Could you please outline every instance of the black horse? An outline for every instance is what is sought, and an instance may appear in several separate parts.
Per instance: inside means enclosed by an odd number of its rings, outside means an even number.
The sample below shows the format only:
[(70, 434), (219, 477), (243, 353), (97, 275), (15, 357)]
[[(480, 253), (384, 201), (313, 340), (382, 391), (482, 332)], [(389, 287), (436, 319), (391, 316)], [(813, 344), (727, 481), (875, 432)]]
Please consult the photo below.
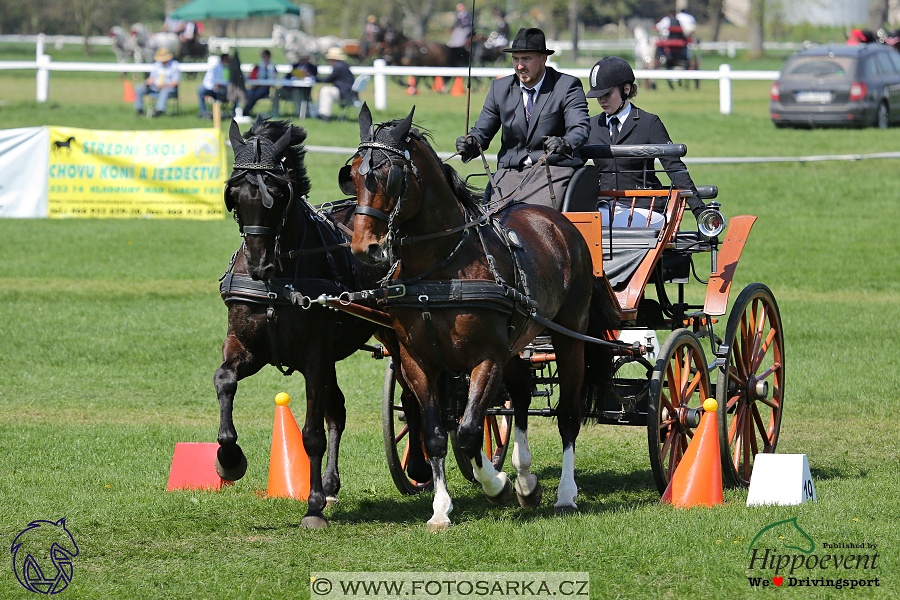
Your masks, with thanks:
[[(372, 288), (384, 272), (361, 265), (344, 245), (343, 230), (353, 217), (353, 206), (327, 215), (313, 208), (307, 201), (310, 184), (304, 163), (305, 130), (283, 121), (258, 120), (242, 139), (236, 123), (232, 122), (230, 136), (236, 157), (233, 172), (226, 186), (225, 203), (239, 225), (244, 240), (222, 282), (221, 291), (228, 308), (228, 333), (223, 345), (224, 360), (214, 377), (220, 408), (219, 449), (215, 468), (225, 480), (237, 480), (246, 472), (247, 462), (238, 442), (231, 414), (238, 381), (254, 374), (269, 363), (287, 373), (299, 370), (306, 379), (307, 411), (302, 431), (304, 447), (310, 459), (311, 483), (307, 513), (302, 520), (303, 526), (316, 528), (328, 525), (322, 511), (326, 503), (336, 501), (339, 488), (338, 449), (346, 418), (343, 394), (336, 380), (335, 364), (361, 348), (376, 331), (377, 325), (342, 312), (336, 312), (310, 301), (322, 294), (337, 295), (346, 291)], [(326, 450), (325, 424), (327, 428), (327, 465), (323, 480), (322, 463)]]

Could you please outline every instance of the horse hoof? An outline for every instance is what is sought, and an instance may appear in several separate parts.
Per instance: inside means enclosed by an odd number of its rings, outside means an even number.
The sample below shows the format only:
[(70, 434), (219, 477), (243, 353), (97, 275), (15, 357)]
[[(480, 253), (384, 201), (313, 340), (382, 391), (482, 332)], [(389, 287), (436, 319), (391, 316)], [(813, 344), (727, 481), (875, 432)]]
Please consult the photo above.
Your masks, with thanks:
[(434, 522), (430, 521), (426, 523), (426, 528), (428, 532), (439, 532), (448, 530), (450, 525), (450, 521), (442, 522)]
[(558, 516), (564, 516), (577, 514), (579, 512), (576, 505), (556, 505), (554, 508), (555, 514)]
[(222, 462), (223, 454), (223, 449), (221, 445), (217, 452), (217, 456), (215, 462), (215, 469), (217, 473), (223, 480), (230, 481), (236, 481), (242, 478), (246, 473), (248, 466), (246, 457), (241, 450), (239, 446), (235, 446), (236, 451), (239, 455), (237, 462), (227, 460), (224, 462), (232, 462), (231, 466), (227, 466)]
[(330, 497), (326, 497), (326, 504), (325, 508), (329, 508), (335, 505), (339, 502), (338, 498), (333, 496), (328, 496)]
[(512, 494), (513, 486), (511, 482), (507, 479), (504, 487), (499, 494), (492, 496), (486, 496), (490, 503), (499, 506), (503, 506), (507, 504)]
[(528, 509), (535, 508), (539, 506), (541, 502), (543, 493), (542, 488), (539, 482), (536, 482), (536, 488), (528, 495), (522, 495), (517, 492), (517, 497), (520, 507)]
[(308, 516), (303, 517), (301, 521), (301, 525), (306, 528), (311, 529), (323, 529), (328, 527), (328, 522), (324, 517), (318, 516)]

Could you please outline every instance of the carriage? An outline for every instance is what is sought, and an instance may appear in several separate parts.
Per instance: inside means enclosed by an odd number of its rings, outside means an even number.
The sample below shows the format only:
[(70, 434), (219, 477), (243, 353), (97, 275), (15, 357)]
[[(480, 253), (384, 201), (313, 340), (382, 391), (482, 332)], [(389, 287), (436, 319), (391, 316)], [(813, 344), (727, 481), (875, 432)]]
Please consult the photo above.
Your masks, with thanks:
[[(683, 29), (678, 26), (672, 26), (667, 37), (656, 40), (652, 69), (685, 70), (698, 70), (700, 66), (700, 56), (697, 50), (697, 44), (694, 38), (685, 35)], [(698, 78), (695, 82), (695, 86), (699, 89), (700, 81)], [(668, 80), (670, 87), (674, 87), (672, 80)]]
[[(443, 468), (449, 441), (464, 476), (481, 483), (490, 502), (504, 505), (514, 489), (523, 508), (540, 505), (543, 490), (530, 468), (526, 423), (530, 416), (555, 416), (563, 443), (563, 468), (555, 509), (559, 513), (575, 511), (574, 446), (582, 419), (617, 425), (646, 426), (651, 467), (658, 490), (663, 493), (699, 423), (703, 400), (716, 397), (724, 472), (734, 483), (748, 485), (756, 453), (775, 451), (781, 424), (784, 386), (784, 339), (778, 305), (767, 286), (755, 282), (740, 292), (722, 329), (735, 268), (756, 217), (734, 216), (726, 233), (715, 186), (698, 187), (707, 204), (696, 232), (680, 228), (688, 192), (679, 189), (600, 191), (600, 171), (591, 165), (577, 171), (562, 200), (562, 211), (516, 203), (512, 196), (484, 203), (451, 167), (440, 160), (422, 133), (412, 127), (412, 116), (375, 126), (366, 105), (360, 112), (361, 146), (337, 176), (341, 190), (353, 199), (317, 210), (305, 198), (310, 185), (302, 160), (303, 131), (284, 122), (258, 122), (243, 138), (233, 122), (234, 172), (226, 188), (226, 202), (246, 239), (222, 280), (220, 291), (229, 308), (229, 332), (223, 347), (225, 359), (215, 377), (221, 413), (216, 469), (225, 480), (239, 479), (248, 468), (230, 416), (238, 381), (269, 364), (307, 377), (307, 413), (302, 435), (311, 463), (311, 489), (305, 527), (327, 526), (322, 510), (336, 498), (340, 483), (337, 466), (338, 447), (346, 416), (333, 364), (362, 346), (386, 361), (382, 400), (383, 436), (390, 474), (401, 493), (436, 491), (430, 529), (446, 529), (452, 508)], [(657, 157), (686, 155), (685, 145), (588, 147), (579, 150), (584, 158), (643, 158), (645, 172)], [(684, 289), (692, 277), (706, 286), (704, 302), (689, 302)], [(694, 259), (701, 253), (710, 257), (709, 280), (700, 279)], [(501, 468), (509, 451), (516, 474), (515, 486)], [(382, 346), (365, 346), (373, 332)], [(532, 176), (545, 164), (546, 154), (532, 168)], [(659, 349), (655, 331), (668, 334)]]
[[(562, 211), (576, 225), (591, 246), (595, 275), (618, 307), (618, 339), (631, 341), (616, 349), (612, 392), (586, 418), (604, 424), (646, 427), (651, 467), (658, 491), (663, 494), (698, 424), (705, 398), (717, 399), (723, 473), (732, 484), (748, 486), (755, 454), (775, 451), (781, 424), (784, 386), (784, 341), (780, 314), (773, 293), (760, 282), (745, 286), (725, 319), (735, 268), (756, 216), (732, 216), (726, 233), (715, 186), (697, 186), (709, 209), (701, 218), (700, 232), (681, 228), (687, 191), (674, 189), (615, 191), (599, 190), (599, 170), (590, 164), (576, 173), (564, 199)], [(382, 399), (383, 433), (389, 471), (398, 490), (406, 495), (430, 489), (431, 479), (409, 476), (410, 440), (393, 361), (387, 356)], [(558, 380), (554, 349), (548, 336), (540, 335), (519, 355), (531, 372), (534, 404), (529, 415), (552, 417), (557, 415), (552, 403)], [(501, 393), (485, 417), (484, 451), (498, 470), (503, 466), (511, 438), (513, 411), (508, 398)], [(684, 144), (649, 146), (582, 147), (584, 158), (644, 158), (646, 165), (661, 156), (685, 156)], [(451, 431), (463, 414), (469, 377), (459, 376), (446, 382), (445, 424)], [(707, 287), (703, 304), (686, 302), (685, 286), (693, 279)], [(474, 482), (472, 467), (451, 433), (454, 455), (463, 476)], [(664, 216), (659, 224), (648, 212), (634, 208), (637, 198), (652, 198)], [(705, 281), (698, 276), (695, 258), (709, 256), (710, 274)], [(659, 348), (657, 331), (669, 334)], [(375, 358), (386, 357), (384, 348), (372, 353)]]

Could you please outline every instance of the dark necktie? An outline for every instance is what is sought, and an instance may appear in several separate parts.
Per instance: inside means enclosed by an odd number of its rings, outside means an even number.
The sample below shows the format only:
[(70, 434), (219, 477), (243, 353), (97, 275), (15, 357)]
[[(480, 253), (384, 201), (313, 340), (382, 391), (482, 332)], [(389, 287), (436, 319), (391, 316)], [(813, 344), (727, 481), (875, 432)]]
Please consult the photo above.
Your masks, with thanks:
[(527, 93), (527, 99), (525, 107), (526, 117), (526, 121), (530, 122), (531, 113), (533, 108), (533, 101), (535, 90), (531, 89), (525, 88), (525, 92)]
[(617, 140), (619, 132), (619, 121), (617, 117), (614, 116), (609, 119), (611, 145), (615, 144)]

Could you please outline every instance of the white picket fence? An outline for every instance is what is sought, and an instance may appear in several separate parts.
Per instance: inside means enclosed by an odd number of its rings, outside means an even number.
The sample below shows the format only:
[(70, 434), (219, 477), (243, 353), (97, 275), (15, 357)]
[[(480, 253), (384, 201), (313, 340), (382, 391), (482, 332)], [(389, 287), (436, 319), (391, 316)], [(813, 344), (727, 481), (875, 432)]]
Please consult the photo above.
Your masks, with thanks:
[[(45, 103), (48, 99), (51, 71), (102, 72), (149, 72), (151, 64), (67, 62), (53, 62), (50, 56), (44, 53), (45, 36), (36, 36), (36, 61), (0, 61), (0, 70), (36, 70), (36, 102)], [(772, 81), (778, 78), (779, 71), (732, 70), (728, 64), (721, 64), (718, 70), (634, 70), (637, 79), (670, 80), (719, 80), (719, 112), (726, 115), (732, 113), (732, 80), (755, 80)], [(442, 76), (447, 82), (457, 77), (465, 77), (470, 73), (467, 67), (416, 67), (388, 66), (384, 60), (376, 60), (373, 66), (355, 66), (350, 69), (356, 75), (371, 75), (373, 84), (374, 105), (377, 110), (387, 110), (387, 92), (388, 76)], [(494, 78), (510, 74), (510, 67), (479, 68), (471, 68), (471, 77)], [(561, 68), (560, 71), (584, 80), (590, 77), (590, 68)], [(179, 69), (184, 72), (205, 72), (209, 67), (204, 63), (182, 63)], [(318, 68), (321, 74), (330, 74), (330, 66), (323, 66)], [(290, 65), (280, 65), (277, 70), (288, 73)], [(241, 69), (250, 72), (253, 64), (245, 64)]]

